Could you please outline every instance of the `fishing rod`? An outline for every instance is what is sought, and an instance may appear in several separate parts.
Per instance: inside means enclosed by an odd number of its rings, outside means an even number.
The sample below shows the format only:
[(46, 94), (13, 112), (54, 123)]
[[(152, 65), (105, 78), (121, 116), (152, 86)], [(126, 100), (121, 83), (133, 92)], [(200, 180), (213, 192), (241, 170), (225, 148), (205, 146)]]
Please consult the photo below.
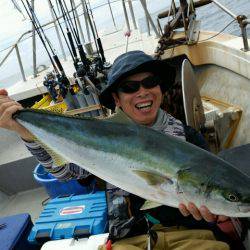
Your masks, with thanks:
[[(75, 108), (76, 105), (71, 105), (73, 96), (72, 92), (72, 88), (70, 84), (69, 79), (66, 77), (65, 72), (59, 59), (54, 50), (41, 25), (32, 7), (27, 0), (26, 1), (28, 8), (26, 6), (23, 0), (21, 0), (24, 7), (30, 19), (33, 24), (36, 31), (40, 38), (42, 43), (45, 48), (48, 55), (55, 71), (56, 75), (52, 73), (47, 74), (45, 78), (44, 84), (47, 88), (53, 99), (56, 99), (55, 94), (56, 91), (55, 88), (58, 84), (60, 94), (62, 97), (66, 102), (68, 107), (71, 108)], [(48, 52), (50, 48), (51, 52)], [(51, 53), (52, 51), (52, 55), (51, 57)], [(47, 46), (48, 43), (48, 48)]]
[(60, 73), (59, 72), (56, 66), (54, 61), (51, 56), (51, 55), (43, 38), (41, 33), (40, 32), (39, 28), (38, 28), (36, 23), (33, 19), (26, 6), (23, 0), (21, 0), (22, 3), (28, 16), (30, 19), (39, 37), (48, 55), (54, 69), (56, 73)]
[[(59, 20), (59, 18), (57, 14), (51, 1), (52, 0), (48, 0), (50, 4), (52, 10), (58, 23), (59, 27), (61, 31), (67, 46), (71, 56), (74, 63), (75, 69), (76, 67), (76, 63), (77, 65), (76, 59), (77, 57), (74, 45), (72, 44), (73, 42), (71, 44), (72, 39), (71, 32), (69, 36), (68, 32), (67, 34), (70, 44), (69, 44), (64, 32), (61, 24)], [(70, 35), (71, 39), (69, 37)], [(67, 25), (66, 28), (67, 30)], [(57, 1), (56, 3), (58, 3)]]
[(66, 0), (59, 0), (61, 4), (62, 3), (63, 3), (62, 7), (64, 11), (66, 17), (70, 28), (72, 33), (73, 33), (73, 34), (76, 44), (79, 43), (80, 43), (79, 33), (76, 31), (76, 27), (74, 25), (72, 21), (72, 19), (70, 15), (70, 12), (65, 1)]
[[(64, 0), (57, 0), (58, 8), (60, 8), (65, 24), (68, 36), (71, 46), (74, 51), (74, 55), (75, 61), (74, 59), (75, 64), (76, 72), (73, 74), (75, 78), (75, 83), (77, 83), (80, 89), (77, 93), (71, 92), (72, 96), (74, 96), (76, 101), (80, 107), (83, 106), (84, 108), (84, 99), (87, 98), (91, 99), (96, 97), (95, 102), (97, 102), (98, 96), (95, 97), (97, 90), (95, 86), (99, 87), (100, 83), (100, 80), (96, 78), (97, 74), (97, 71), (95, 71), (96, 66), (96, 62), (94, 60), (92, 63), (88, 60), (81, 44), (80, 38), (76, 21), (75, 9), (72, 0), (70, 1), (71, 7), (71, 12), (73, 13), (73, 20), (70, 13), (70, 12)], [(76, 43), (82, 64), (78, 60), (75, 48)], [(85, 80), (89, 78), (89, 81)], [(91, 91), (89, 90), (94, 89)], [(74, 24), (73, 21), (74, 18)]]
[(94, 40), (95, 46), (97, 51), (98, 57), (99, 55), (99, 51), (97, 41), (96, 36), (93, 25), (92, 21), (90, 17), (89, 11), (86, 1), (84, 0), (83, 3), (85, 4), (86, 14), (87, 14), (87, 18), (89, 22), (91, 30)]
[(76, 12), (75, 14), (76, 10), (75, 3), (74, 4), (73, 0), (70, 0), (71, 6), (72, 11), (75, 24), (75, 28), (78, 40), (78, 41), (77, 45), (80, 57), (80, 58), (82, 62), (85, 66), (88, 72), (89, 68), (89, 65), (90, 63), (86, 56), (86, 54), (84, 50), (81, 42), (80, 39), (78, 26), (76, 20)]
[[(61, 74), (65, 75), (64, 70), (60, 61), (54, 50), (41, 25), (32, 7), (28, 1), (29, 0), (26, 0), (26, 3), (28, 7), (28, 10), (27, 8), (23, 1), (24, 0), (21, 0), (22, 3), (26, 11), (38, 34), (40, 39), (41, 39), (42, 43), (45, 47), (56, 73), (58, 74), (59, 72), (60, 71)], [(52, 53), (52, 58), (51, 56), (45, 42), (46, 41)], [(45, 41), (43, 38), (44, 35)], [(59, 71), (57, 70), (59, 69)]]
[(89, 10), (90, 8), (90, 12), (92, 19), (93, 23), (96, 35), (97, 35), (97, 42), (101, 56), (103, 63), (103, 65), (106, 61), (106, 58), (105, 57), (103, 48), (101, 40), (98, 33), (96, 25), (93, 14), (90, 3), (90, 1), (88, 0), (89, 6), (90, 6)]
[(95, 41), (96, 49), (97, 47), (97, 52), (100, 53), (103, 65), (106, 61), (106, 59), (104, 55), (104, 52), (101, 40), (98, 34), (96, 26), (94, 19), (93, 13), (91, 7), (90, 3), (88, 0), (89, 8), (88, 7), (86, 1), (85, 2), (87, 14), (89, 21), (92, 32)]
[(80, 43), (80, 39), (78, 27), (76, 20), (76, 12), (75, 14), (76, 10), (74, 5), (73, 7), (73, 2), (74, 1), (70, 0), (72, 14), (73, 14), (74, 23), (76, 32), (78, 38), (78, 42)]
[[(67, 31), (68, 38), (70, 42), (75, 58), (75, 67), (78, 72), (78, 69), (82, 67), (82, 65), (78, 65), (79, 61), (75, 47), (73, 39), (74, 37), (75, 42), (77, 46), (81, 62), (82, 62), (85, 68), (85, 71), (89, 71), (89, 65), (90, 63), (88, 59), (87, 58), (80, 40), (79, 32), (77, 27), (76, 20), (75, 23), (75, 27), (74, 25), (71, 19), (72, 19), (69, 13), (69, 10), (64, 0), (57, 0), (59, 4), (65, 23)], [(72, 12), (75, 17), (74, 10), (74, 9), (72, 1), (71, 0)], [(80, 70), (80, 71), (82, 75), (83, 70)], [(73, 33), (73, 37), (72, 36)]]
[(62, 17), (63, 17), (66, 28), (68, 40), (69, 40), (69, 43), (71, 47), (72, 52), (74, 57), (73, 60), (76, 71), (77, 70), (78, 60), (79, 62), (78, 58), (74, 43), (72, 36), (71, 30), (70, 32), (71, 26), (69, 29), (68, 22), (61, 0), (60, 2), (59, 0), (59, 5), (62, 13)]
[[(70, 12), (66, 4), (65, 0), (57, 0), (64, 4), (64, 13), (67, 17), (68, 24), (71, 28), (71, 30), (74, 35), (75, 41), (77, 45), (79, 53), (83, 66), (79, 65), (79, 67), (74, 75), (76, 82), (79, 86), (80, 90), (77, 96), (78, 101), (81, 106), (91, 105), (99, 102), (98, 96), (102, 88), (101, 84), (106, 81), (107, 70), (104, 66), (105, 58), (103, 49), (100, 41), (97, 43), (99, 37), (96, 38), (96, 34), (98, 35), (96, 27), (97, 26), (93, 27), (89, 13), (88, 14), (88, 19), (90, 24), (98, 54), (99, 55), (94, 57), (91, 61), (87, 59), (80, 40), (79, 31), (78, 26), (76, 20), (76, 9), (74, 0), (70, 0), (71, 9), (72, 15)], [(96, 112), (95, 117), (99, 112), (101, 115), (101, 111), (92, 111)], [(102, 52), (102, 60), (101, 58), (99, 52), (103, 51)], [(87, 6), (86, 6), (85, 10), (88, 10)], [(99, 42), (99, 47), (97, 46)], [(61, 9), (63, 9), (61, 5)], [(85, 0), (85, 6), (86, 2)], [(73, 16), (73, 18), (70, 17)]]
[(23, 13), (21, 9), (17, 3), (16, 0), (11, 0), (14, 6), (18, 11), (20, 13), (21, 13), (25, 21), (25, 19), (26, 19), (24, 14)]

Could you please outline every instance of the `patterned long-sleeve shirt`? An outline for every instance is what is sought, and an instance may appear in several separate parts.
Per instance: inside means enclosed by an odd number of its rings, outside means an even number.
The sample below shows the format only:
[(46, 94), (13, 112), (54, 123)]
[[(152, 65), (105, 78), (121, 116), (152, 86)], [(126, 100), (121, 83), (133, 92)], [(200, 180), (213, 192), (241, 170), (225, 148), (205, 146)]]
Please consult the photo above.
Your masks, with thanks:
[(59, 180), (64, 181), (66, 181), (72, 179), (82, 179), (87, 177), (91, 174), (89, 172), (72, 163), (67, 164), (60, 166), (56, 166), (53, 164), (53, 160), (52, 158), (47, 152), (39, 143), (35, 142), (29, 142), (25, 141), (24, 143), (33, 156), (35, 156), (38, 161), (43, 165), (46, 170), (46, 171), (50, 173)]

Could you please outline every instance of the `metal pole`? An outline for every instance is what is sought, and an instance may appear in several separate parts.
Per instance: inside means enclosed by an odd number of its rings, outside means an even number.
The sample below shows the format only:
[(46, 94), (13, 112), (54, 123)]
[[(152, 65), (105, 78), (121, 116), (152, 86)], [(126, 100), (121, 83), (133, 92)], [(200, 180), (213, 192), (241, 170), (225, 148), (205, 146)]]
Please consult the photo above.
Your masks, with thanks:
[(111, 5), (110, 0), (108, 0), (108, 3), (111, 15), (113, 22), (114, 26), (116, 29), (117, 31), (117, 28), (114, 17)]
[(237, 18), (239, 25), (241, 29), (241, 31), (243, 42), (244, 47), (243, 50), (245, 51), (249, 51), (249, 47), (247, 33), (247, 29), (246, 29), (248, 24), (250, 23), (249, 21), (250, 21), (247, 17), (243, 15), (239, 15)]
[[(34, 24), (32, 24), (32, 40), (33, 56), (33, 74), (34, 78), (37, 77), (37, 71), (36, 56), (36, 43), (35, 28)], [(34, 9), (34, 0), (32, 0), (31, 3), (32, 8)]]
[(91, 42), (91, 38), (89, 26), (89, 22), (87, 21), (89, 21), (86, 8), (86, 4), (85, 0), (81, 0), (82, 8), (83, 6), (84, 15), (86, 30), (87, 30), (88, 42)]
[(133, 23), (134, 27), (134, 29), (138, 29), (137, 26), (135, 17), (132, 3), (132, 0), (128, 0), (129, 7), (132, 18)]
[(247, 23), (244, 23), (244, 20), (248, 20), (246, 19), (248, 18), (242, 15), (237, 16), (224, 6), (216, 0), (212, 0), (213, 4), (214, 3), (225, 12), (228, 14), (239, 23), (241, 30), (242, 37), (243, 41), (244, 49), (242, 50), (247, 51), (249, 51), (248, 39), (247, 38), (247, 33), (246, 29)]
[(212, 0), (212, 2), (213, 2), (220, 8), (227, 13), (232, 17), (237, 20), (237, 15), (234, 14), (228, 9), (219, 2), (216, 0)]
[(141, 3), (147, 17), (155, 33), (157, 38), (160, 38), (160, 36), (159, 32), (158, 32), (156, 27), (150, 15), (144, 2), (144, 0), (140, 0)]
[(129, 31), (131, 31), (130, 26), (130, 25), (127, 12), (125, 2), (125, 0), (122, 0), (122, 4), (125, 17), (125, 19), (127, 27), (127, 31), (131, 32)]
[[(150, 36), (150, 29), (149, 18), (148, 20), (147, 15), (145, 11), (145, 16), (147, 27), (148, 36)], [(147, 2), (146, 1), (148, 0), (143, 0), (146, 7), (147, 9)]]
[(163, 34), (163, 32), (161, 27), (160, 20), (161, 19), (157, 18), (158, 30), (161, 34), (162, 36)]
[(244, 19), (243, 22), (243, 24), (247, 24), (245, 25), (250, 24), (250, 19)]
[(19, 51), (17, 44), (16, 43), (15, 48), (16, 52), (19, 65), (22, 76), (23, 81), (27, 81), (25, 75), (22, 62)]
[(83, 43), (85, 43), (85, 40), (81, 24), (79, 18), (78, 12), (75, 4), (75, 0), (72, 0), (72, 4), (75, 10), (76, 18), (80, 33), (81, 38)]
[[(64, 61), (68, 60), (66, 58), (66, 56), (63, 45), (60, 34), (58, 27), (56, 23), (56, 19), (52, 9), (54, 7), (50, 4), (52, 3), (48, 0), (48, 3), (49, 7), (53, 22), (56, 32), (60, 47), (63, 57)], [(59, 19), (58, 22), (60, 21)]]
[(247, 36), (246, 25), (245, 27), (241, 27), (242, 36), (243, 40), (244, 47), (244, 51), (249, 51), (249, 46)]

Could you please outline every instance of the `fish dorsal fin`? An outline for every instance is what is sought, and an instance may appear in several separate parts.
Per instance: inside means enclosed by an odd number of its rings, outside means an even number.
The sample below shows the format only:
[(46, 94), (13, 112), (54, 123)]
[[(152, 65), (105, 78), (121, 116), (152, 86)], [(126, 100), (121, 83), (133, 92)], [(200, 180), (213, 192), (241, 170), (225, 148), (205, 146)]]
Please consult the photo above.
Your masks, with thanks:
[(140, 209), (141, 210), (146, 210), (154, 208), (161, 206), (163, 205), (161, 204), (153, 201), (147, 200), (146, 200)]
[(53, 161), (53, 164), (57, 166), (61, 166), (66, 164), (69, 163), (68, 161), (63, 158), (63, 157), (58, 154), (52, 149), (42, 142), (36, 137), (33, 134), (34, 138), (32, 139), (38, 143), (42, 146), (42, 148), (46, 150), (46, 151), (51, 157)]
[(134, 124), (134, 123), (131, 118), (130, 118), (119, 108), (117, 108), (116, 111), (116, 113), (110, 117), (106, 119), (105, 120), (105, 121), (117, 123), (128, 124)]
[(139, 176), (143, 178), (147, 183), (149, 185), (158, 185), (167, 182), (170, 184), (173, 184), (173, 181), (169, 178), (165, 176), (158, 173), (154, 173), (143, 170), (131, 170), (134, 172)]

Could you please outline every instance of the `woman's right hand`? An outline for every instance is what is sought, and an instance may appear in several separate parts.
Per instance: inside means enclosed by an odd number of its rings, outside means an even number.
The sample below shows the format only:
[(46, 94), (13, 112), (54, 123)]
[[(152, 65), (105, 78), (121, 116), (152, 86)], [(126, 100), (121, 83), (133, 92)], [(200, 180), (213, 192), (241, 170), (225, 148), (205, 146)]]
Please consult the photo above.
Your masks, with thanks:
[(22, 105), (15, 101), (11, 99), (8, 95), (7, 91), (4, 89), (0, 89), (0, 128), (3, 128), (17, 132), (24, 140), (31, 141), (33, 137), (31, 133), (25, 128), (20, 124), (13, 119), (12, 116), (16, 111), (23, 109)]

